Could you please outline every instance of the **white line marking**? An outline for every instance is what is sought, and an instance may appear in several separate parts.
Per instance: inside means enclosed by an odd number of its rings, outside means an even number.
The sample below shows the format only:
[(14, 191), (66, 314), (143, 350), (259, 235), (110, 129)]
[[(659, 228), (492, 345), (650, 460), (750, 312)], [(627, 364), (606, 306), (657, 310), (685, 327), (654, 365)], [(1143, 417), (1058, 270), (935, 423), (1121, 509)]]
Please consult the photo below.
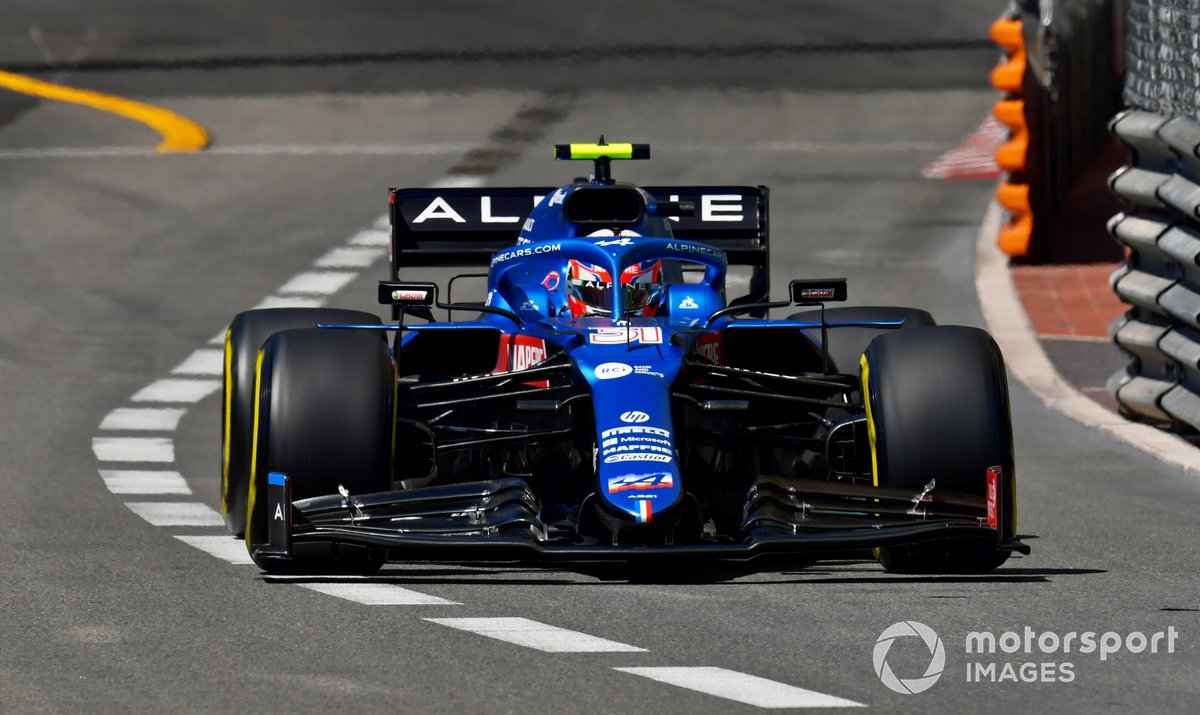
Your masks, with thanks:
[(315, 261), (315, 266), (321, 268), (354, 268), (365, 269), (377, 260), (384, 257), (387, 253), (383, 249), (372, 247), (338, 247), (332, 249)]
[(92, 441), (94, 452), (98, 460), (116, 462), (174, 462), (173, 442), (169, 438), (152, 437), (154, 438), (128, 437), (113, 438), (105, 437), (94, 437)]
[(182, 408), (116, 408), (106, 415), (99, 426), (100, 430), (127, 430), (172, 431), (176, 429), (181, 418), (186, 411)]
[(366, 605), (461, 605), (460, 603), (414, 591), (397, 585), (384, 583), (302, 583), (301, 586), (317, 592)]
[(180, 473), (176, 471), (129, 470), (98, 470), (109, 491), (115, 494), (192, 494), (191, 490)]
[(1200, 451), (1184, 440), (1151, 426), (1132, 423), (1104, 408), (1077, 390), (1060, 374), (1047, 357), (1029, 322), (1012, 279), (1007, 260), (996, 244), (996, 235), (1003, 221), (1003, 210), (994, 201), (988, 207), (977, 238), (976, 289), (988, 329), (999, 345), (1008, 367), (1021, 382), (1050, 408), (1087, 427), (1103, 432), (1164, 462), (1194, 474), (1200, 474)]
[(228, 535), (193, 535), (183, 536), (177, 535), (176, 538), (217, 558), (232, 564), (254, 564), (249, 555), (244, 541)]
[(220, 514), (205, 504), (197, 502), (125, 502), (128, 508), (151, 524), (157, 526), (223, 526), (224, 522)]
[[(209, 146), (202, 154), (217, 156), (353, 156), (357, 155), (378, 156), (427, 156), (460, 154), (470, 150), (475, 145), (446, 143), (440, 144), (268, 144), (220, 145)], [(71, 147), (25, 148), (0, 150), (0, 159), (108, 158), (149, 158), (164, 156), (150, 148), (129, 146), (104, 146), (100, 147)]]
[[(390, 215), (385, 213), (376, 219), (373, 223), (373, 228), (380, 231), (389, 232), (391, 226)], [(353, 244), (355, 240), (351, 239), (351, 243)]]
[(223, 328), (219, 333), (212, 338), (207, 341), (207, 344), (212, 345), (218, 345), (223, 346), (225, 339), (227, 328)]
[(429, 188), (475, 188), (483, 186), (486, 177), (471, 175), (451, 175), (431, 183)]
[(162, 379), (147, 386), (133, 395), (130, 400), (137, 402), (190, 403), (195, 403), (222, 388), (222, 382), (218, 380)]
[(613, 670), (641, 676), (657, 681), (762, 708), (865, 707), (861, 703), (718, 667), (618, 667)]
[(563, 653), (568, 652), (645, 652), (645, 649), (541, 623), (523, 618), (427, 618), (426, 620), (456, 629), (474, 633), (498, 640), (547, 652)]
[[(386, 227), (382, 229), (374, 228), (360, 231), (350, 238), (349, 245), (359, 247), (388, 247), (390, 243), (390, 236), (388, 228)], [(385, 219), (390, 220), (385, 215)]]
[(330, 271), (326, 272), (306, 272), (295, 275), (278, 289), (280, 294), (312, 294), (327, 295), (335, 293), (352, 281), (359, 274), (355, 272), (341, 271)]
[(252, 309), (281, 308), (299, 307), (308, 308), (314, 308), (324, 306), (326, 299), (322, 297), (308, 296), (268, 296), (261, 301)]
[(108, 147), (78, 147), (24, 148), (18, 149), (0, 150), (0, 159), (50, 159), (105, 158), (109, 157), (132, 158), (154, 157), (160, 155), (153, 149), (148, 149), (144, 147), (127, 147), (112, 146)]
[(224, 349), (205, 349), (197, 349), (179, 365), (172, 370), (172, 374), (215, 375), (222, 375), (224, 367)]

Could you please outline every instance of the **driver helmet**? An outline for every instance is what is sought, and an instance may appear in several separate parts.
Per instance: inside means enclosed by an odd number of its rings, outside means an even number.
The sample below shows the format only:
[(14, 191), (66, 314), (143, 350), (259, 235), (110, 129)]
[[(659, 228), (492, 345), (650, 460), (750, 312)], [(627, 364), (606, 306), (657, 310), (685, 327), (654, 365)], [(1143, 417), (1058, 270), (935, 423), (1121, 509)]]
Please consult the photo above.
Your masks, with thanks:
[[(569, 310), (576, 317), (591, 315), (612, 315), (612, 278), (608, 271), (600, 266), (572, 259), (568, 261), (566, 286)], [(656, 259), (628, 266), (621, 274), (621, 283), (625, 292), (624, 304), (627, 311), (645, 316), (653, 316), (662, 287), (661, 282), (662, 262)]]

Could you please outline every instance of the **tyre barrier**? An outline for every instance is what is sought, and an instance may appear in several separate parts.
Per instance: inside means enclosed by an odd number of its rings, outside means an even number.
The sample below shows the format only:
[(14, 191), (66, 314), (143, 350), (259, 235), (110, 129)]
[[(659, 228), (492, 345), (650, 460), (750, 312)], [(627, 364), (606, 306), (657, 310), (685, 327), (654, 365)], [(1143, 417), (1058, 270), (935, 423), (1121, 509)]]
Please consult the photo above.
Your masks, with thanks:
[(1130, 107), (1154, 112), (1163, 116), (1184, 115), (1199, 119), (1200, 95), (1197, 90), (1200, 85), (1200, 0), (1125, 0), (1125, 53), (1127, 71), (1124, 84), (1124, 101)]
[(1112, 290), (1131, 308), (1111, 323), (1108, 335), (1130, 359), (1127, 367), (1109, 377), (1107, 385), (1126, 417), (1175, 429), (1200, 429), (1200, 153), (1200, 123), (1186, 116), (1168, 117), (1142, 110), (1129, 110), (1117, 115), (1110, 124), (1111, 133), (1129, 148), (1129, 163), (1109, 177), (1109, 186), (1129, 207), (1109, 220), (1109, 234), (1127, 249), (1127, 261), (1111, 277)]

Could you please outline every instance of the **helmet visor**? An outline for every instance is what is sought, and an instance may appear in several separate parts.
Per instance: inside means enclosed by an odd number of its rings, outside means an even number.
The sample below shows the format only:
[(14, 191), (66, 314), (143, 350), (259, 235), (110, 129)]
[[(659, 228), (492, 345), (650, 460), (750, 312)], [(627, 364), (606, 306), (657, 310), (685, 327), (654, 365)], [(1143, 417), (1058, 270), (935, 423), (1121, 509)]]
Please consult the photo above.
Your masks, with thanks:
[(587, 306), (590, 310), (598, 312), (611, 313), (612, 305), (612, 283), (606, 281), (570, 279), (568, 283), (569, 290), (575, 299)]

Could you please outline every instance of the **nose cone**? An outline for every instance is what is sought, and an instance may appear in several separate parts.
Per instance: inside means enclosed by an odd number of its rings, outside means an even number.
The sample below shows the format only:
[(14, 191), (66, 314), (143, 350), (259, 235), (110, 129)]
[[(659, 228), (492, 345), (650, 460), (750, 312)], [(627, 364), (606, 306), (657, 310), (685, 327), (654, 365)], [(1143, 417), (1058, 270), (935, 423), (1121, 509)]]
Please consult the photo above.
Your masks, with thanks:
[(673, 507), (680, 499), (683, 492), (674, 436), (670, 400), (671, 386), (679, 369), (679, 360), (672, 348), (668, 359), (662, 359), (663, 350), (646, 347), (628, 350), (624, 344), (603, 349), (592, 345), (587, 359), (580, 362), (580, 371), (591, 386), (596, 427), (598, 495), (608, 511), (625, 515), (639, 523), (650, 523), (655, 515)]

